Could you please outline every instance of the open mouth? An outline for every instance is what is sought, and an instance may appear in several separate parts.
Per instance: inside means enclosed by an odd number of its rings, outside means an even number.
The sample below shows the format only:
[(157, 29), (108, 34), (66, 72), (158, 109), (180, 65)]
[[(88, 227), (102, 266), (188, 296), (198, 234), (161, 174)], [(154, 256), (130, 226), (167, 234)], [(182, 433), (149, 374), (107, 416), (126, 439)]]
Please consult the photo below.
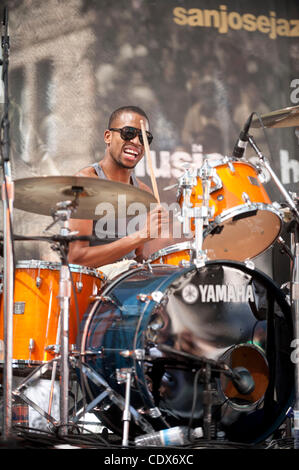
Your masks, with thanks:
[(131, 161), (135, 161), (138, 157), (139, 156), (139, 152), (136, 148), (132, 147), (125, 147), (123, 151), (124, 154), (126, 158), (127, 159)]

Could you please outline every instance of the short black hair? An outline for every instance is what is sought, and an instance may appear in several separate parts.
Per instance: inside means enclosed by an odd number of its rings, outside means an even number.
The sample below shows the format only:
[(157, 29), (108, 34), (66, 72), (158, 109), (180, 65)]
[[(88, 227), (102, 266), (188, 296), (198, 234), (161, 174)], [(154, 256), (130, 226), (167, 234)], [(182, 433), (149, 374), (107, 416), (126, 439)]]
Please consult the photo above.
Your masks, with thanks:
[(148, 122), (149, 122), (148, 116), (146, 114), (140, 107), (136, 106), (129, 105), (127, 106), (123, 106), (113, 111), (109, 119), (108, 124), (108, 129), (111, 127), (115, 119), (117, 119), (123, 112), (130, 111), (145, 117)]

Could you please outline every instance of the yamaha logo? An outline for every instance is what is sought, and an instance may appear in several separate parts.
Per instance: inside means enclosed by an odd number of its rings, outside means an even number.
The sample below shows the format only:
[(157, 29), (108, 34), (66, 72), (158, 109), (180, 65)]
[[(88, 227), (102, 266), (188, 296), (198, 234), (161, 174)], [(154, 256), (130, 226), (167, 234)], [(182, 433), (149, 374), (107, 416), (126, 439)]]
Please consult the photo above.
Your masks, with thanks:
[(199, 290), (202, 302), (243, 302), (254, 301), (254, 296), (253, 289), (251, 285), (235, 285), (230, 284), (226, 285), (199, 285)]
[(198, 288), (193, 284), (189, 284), (184, 288), (182, 292), (182, 296), (185, 302), (190, 304), (195, 303), (199, 299), (202, 303), (211, 302), (234, 302), (236, 303), (241, 302), (246, 303), (250, 301), (254, 302), (254, 294), (252, 285), (235, 285), (231, 284), (223, 285), (218, 284), (214, 285), (199, 285)]

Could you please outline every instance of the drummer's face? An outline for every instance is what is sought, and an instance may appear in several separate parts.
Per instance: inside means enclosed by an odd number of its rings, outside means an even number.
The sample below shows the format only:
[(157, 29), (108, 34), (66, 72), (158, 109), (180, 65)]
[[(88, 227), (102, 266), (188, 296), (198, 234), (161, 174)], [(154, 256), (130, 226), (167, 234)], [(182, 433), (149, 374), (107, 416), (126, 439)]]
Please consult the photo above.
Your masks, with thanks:
[[(133, 169), (142, 158), (144, 154), (144, 147), (140, 142), (138, 135), (134, 138), (128, 141), (123, 140), (119, 132), (106, 130), (104, 135), (104, 139), (107, 145), (109, 154), (116, 163), (123, 168), (129, 169)], [(130, 126), (141, 130), (140, 120), (143, 120), (146, 130), (148, 130), (149, 126), (145, 117), (130, 111), (125, 111), (112, 122), (111, 127), (116, 128), (122, 128), (126, 126)]]

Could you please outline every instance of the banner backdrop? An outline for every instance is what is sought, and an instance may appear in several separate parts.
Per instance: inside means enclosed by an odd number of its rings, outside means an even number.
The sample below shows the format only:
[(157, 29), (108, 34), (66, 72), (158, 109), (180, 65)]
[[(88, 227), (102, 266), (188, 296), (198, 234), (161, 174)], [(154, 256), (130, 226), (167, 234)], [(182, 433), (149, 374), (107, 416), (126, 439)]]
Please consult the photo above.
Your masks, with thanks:
[[(176, 200), (176, 188), (164, 189), (176, 184), (187, 166), (200, 167), (206, 155), (218, 159), (231, 156), (235, 142), (251, 112), (262, 114), (299, 104), (299, 5), (297, 0), (238, 1), (234, 0), (47, 0), (8, 0), (10, 47), (9, 73), (11, 157), (14, 178), (47, 175), (72, 175), (81, 168), (102, 158), (104, 151), (103, 133), (111, 112), (117, 107), (130, 104), (142, 107), (149, 116), (154, 139), (151, 152), (161, 200), (170, 203)], [(298, 129), (291, 127), (282, 129), (252, 129), (252, 134), (263, 152), (269, 159), (272, 167), (288, 190), (296, 191), (299, 178)], [(28, 235), (41, 234), (52, 218), (14, 209), (14, 231)], [(16, 245), (17, 259), (37, 258), (48, 259), (52, 253), (48, 244), (26, 243)], [(267, 174), (268, 180), (265, 186), (273, 201), (281, 201), (281, 195)], [(149, 172), (143, 160), (136, 169), (137, 176), (150, 186)], [(247, 148), (246, 159), (254, 163), (257, 157), (251, 148)]]

